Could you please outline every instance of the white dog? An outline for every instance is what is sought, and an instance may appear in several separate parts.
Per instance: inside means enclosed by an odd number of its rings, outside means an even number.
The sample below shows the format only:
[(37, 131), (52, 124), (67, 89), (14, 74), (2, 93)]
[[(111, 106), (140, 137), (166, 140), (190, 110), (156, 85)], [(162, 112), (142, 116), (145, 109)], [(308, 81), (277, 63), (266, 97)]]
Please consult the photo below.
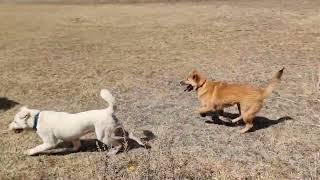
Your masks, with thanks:
[[(108, 102), (109, 106), (105, 109), (88, 111), (72, 114), (64, 112), (44, 111), (33, 109), (29, 109), (26, 107), (22, 107), (20, 111), (15, 115), (14, 120), (9, 126), (9, 129), (19, 133), (24, 129), (29, 129), (34, 128), (44, 143), (26, 151), (26, 155), (34, 155), (56, 147), (59, 141), (71, 141), (73, 144), (73, 148), (68, 150), (78, 151), (80, 147), (80, 137), (90, 132), (94, 131), (98, 140), (109, 146), (115, 146), (116, 148), (108, 153), (115, 154), (120, 150), (122, 146), (117, 140), (125, 138), (126, 137), (118, 137), (114, 136), (114, 131), (120, 125), (113, 116), (115, 99), (109, 91), (105, 89), (103, 89), (100, 94), (103, 99)], [(144, 144), (131, 134), (128, 136), (142, 145)]]

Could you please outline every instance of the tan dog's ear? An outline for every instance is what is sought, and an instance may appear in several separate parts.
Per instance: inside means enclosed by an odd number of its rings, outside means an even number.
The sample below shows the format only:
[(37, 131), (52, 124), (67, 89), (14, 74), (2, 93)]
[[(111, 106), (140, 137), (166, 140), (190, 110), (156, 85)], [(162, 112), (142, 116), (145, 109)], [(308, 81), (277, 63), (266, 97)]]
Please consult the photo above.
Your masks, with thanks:
[(192, 75), (192, 79), (196, 82), (199, 82), (200, 77), (199, 76), (197, 73), (195, 73)]
[(195, 69), (194, 68), (191, 72), (191, 74), (198, 74), (198, 71)]
[(207, 76), (202, 75), (202, 74), (198, 72), (194, 74), (193, 77), (194, 81), (197, 82), (198, 86), (202, 86), (205, 82), (207, 78), (205, 77)]

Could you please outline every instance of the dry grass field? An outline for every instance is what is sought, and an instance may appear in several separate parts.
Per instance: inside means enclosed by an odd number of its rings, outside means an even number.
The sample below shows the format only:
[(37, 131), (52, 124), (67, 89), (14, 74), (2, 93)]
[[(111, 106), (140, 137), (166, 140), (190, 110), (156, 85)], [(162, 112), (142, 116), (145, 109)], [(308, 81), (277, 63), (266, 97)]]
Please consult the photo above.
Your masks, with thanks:
[[(0, 131), (6, 130), (14, 115), (23, 104), (36, 109), (76, 112), (107, 107), (99, 95), (100, 89), (109, 88), (117, 99), (116, 117), (130, 130), (143, 139), (145, 130), (151, 132), (157, 137), (149, 141), (151, 149), (136, 148), (109, 158), (103, 148), (97, 148), (94, 133), (83, 137), (83, 146), (80, 152), (61, 155), (43, 155), (31, 157), (26, 156), (21, 152), (42, 142), (34, 131), (25, 131), (19, 134), (9, 133), (2, 133), (0, 140), (0, 179), (52, 179), (56, 178), (75, 179), (289, 179), (320, 179), (320, 173), (320, 68), (320, 1), (294, 0), (287, 1), (219, 0), (206, 2), (152, 3), (124, 4), (11, 4), (5, 3), (0, 6)], [(255, 131), (240, 136), (239, 131), (243, 126), (229, 126), (219, 123), (208, 123), (209, 117), (203, 118), (194, 112), (199, 105), (194, 92), (185, 93), (179, 83), (193, 67), (199, 69), (212, 78), (225, 81), (250, 83), (260, 86), (265, 85), (275, 72), (284, 66), (286, 68), (282, 82), (267, 100), (263, 109), (255, 120)], [(236, 108), (229, 108), (229, 112), (236, 113)]]

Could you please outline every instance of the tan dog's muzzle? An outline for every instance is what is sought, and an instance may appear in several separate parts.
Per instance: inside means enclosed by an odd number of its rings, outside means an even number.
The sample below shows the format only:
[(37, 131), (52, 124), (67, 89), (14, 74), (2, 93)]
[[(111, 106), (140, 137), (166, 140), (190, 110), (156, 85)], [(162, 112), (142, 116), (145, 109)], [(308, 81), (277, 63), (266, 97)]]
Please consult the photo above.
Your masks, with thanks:
[(188, 85), (185, 81), (181, 80), (183, 81), (180, 81), (180, 85)]
[(183, 91), (188, 91), (189, 92), (193, 90), (193, 86), (192, 85), (187, 83), (184, 81), (180, 81), (180, 85), (184, 86), (187, 85), (186, 89)]

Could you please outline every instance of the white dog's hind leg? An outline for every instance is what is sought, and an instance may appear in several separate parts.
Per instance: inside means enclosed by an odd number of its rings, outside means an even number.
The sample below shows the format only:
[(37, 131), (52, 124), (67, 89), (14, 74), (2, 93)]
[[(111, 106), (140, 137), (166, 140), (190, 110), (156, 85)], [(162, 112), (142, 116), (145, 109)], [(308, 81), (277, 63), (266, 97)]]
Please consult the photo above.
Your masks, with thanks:
[(100, 128), (96, 126), (95, 129), (96, 136), (97, 140), (101, 141), (102, 142), (105, 135), (104, 129)]
[[(100, 138), (102, 139), (97, 139), (102, 142), (109, 147), (112, 145), (112, 141), (111, 137), (113, 132), (112, 133), (113, 129), (111, 128), (104, 128), (100, 131), (103, 131), (100, 133), (104, 135)], [(97, 130), (96, 129), (96, 134), (97, 132), (98, 133)], [(98, 138), (98, 134), (97, 135)]]
[(121, 140), (125, 139), (125, 137), (119, 136), (117, 136), (111, 135), (111, 139), (116, 140)]
[(132, 134), (134, 133), (129, 133), (129, 138), (137, 142), (139, 145), (143, 146), (147, 145), (141, 141), (140, 138), (137, 137)]
[(57, 144), (44, 143), (40, 145), (39, 145), (34, 148), (28, 150), (24, 153), (30, 156), (43, 152), (47, 150), (49, 150), (57, 146), (55, 145)]
[(76, 152), (80, 149), (81, 145), (80, 139), (76, 139), (78, 140), (74, 140), (72, 141), (73, 147), (71, 148), (67, 147), (69, 148), (64, 148), (52, 149), (48, 151), (46, 151), (46, 153), (51, 154), (65, 153), (69, 153)]
[(72, 143), (73, 143), (73, 147), (72, 150), (74, 151), (78, 151), (79, 150), (81, 146), (81, 142), (80, 139), (76, 139), (78, 140), (73, 140)]
[(112, 156), (118, 153), (121, 148), (122, 148), (122, 145), (117, 145), (119, 146), (116, 146), (109, 150), (109, 153), (108, 151), (107, 156)]

